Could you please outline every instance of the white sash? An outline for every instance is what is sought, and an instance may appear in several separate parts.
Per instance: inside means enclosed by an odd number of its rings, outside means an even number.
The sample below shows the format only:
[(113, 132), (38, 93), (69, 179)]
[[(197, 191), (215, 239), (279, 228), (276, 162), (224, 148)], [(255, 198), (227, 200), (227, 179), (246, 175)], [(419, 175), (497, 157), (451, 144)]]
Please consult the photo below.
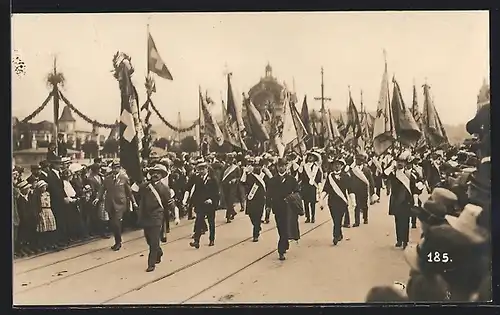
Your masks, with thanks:
[(333, 180), (332, 174), (329, 174), (328, 178), (329, 180), (329, 182), (333, 189), (336, 194), (347, 204), (348, 204), (346, 196), (344, 194), (334, 179)]
[(304, 168), (305, 171), (309, 179), (309, 184), (312, 185), (316, 186), (316, 188), (318, 187), (316, 182), (315, 181), (316, 176), (319, 170), (319, 167), (315, 164), (313, 164), (312, 169), (311, 169), (305, 165)]
[(400, 170), (397, 170), (395, 173), (396, 178), (400, 181), (410, 194), (411, 195), (412, 195), (410, 187), (410, 180), (404, 172)]
[(224, 181), (227, 177), (228, 176), (235, 170), (237, 166), (233, 164), (230, 167), (225, 170), (223, 176), (222, 181)]
[(161, 208), (166, 209), (163, 206), (161, 199), (157, 191), (151, 183), (150, 184), (149, 182), (148, 187), (152, 192), (157, 200)]
[(369, 183), (368, 180), (363, 172), (357, 167), (354, 167), (352, 168), (353, 174), (361, 180), (369, 187)]
[(69, 182), (66, 180), (63, 181), (64, 190), (67, 196), (70, 197), (75, 197), (76, 195), (76, 193), (70, 182)]

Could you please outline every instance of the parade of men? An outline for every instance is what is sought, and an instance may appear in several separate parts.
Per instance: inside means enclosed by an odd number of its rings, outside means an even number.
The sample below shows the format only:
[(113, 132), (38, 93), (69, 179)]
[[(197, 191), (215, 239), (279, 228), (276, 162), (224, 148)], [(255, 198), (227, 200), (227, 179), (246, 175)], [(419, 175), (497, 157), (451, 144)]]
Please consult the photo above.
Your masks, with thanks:
[(17, 306), (156, 305), (213, 305), (344, 303), (472, 303), (492, 300), (493, 277), (492, 230), (496, 225), (492, 214), (491, 173), (490, 29), (488, 12), (351, 12), (254, 12), (250, 14), (212, 12), (120, 15), (83, 13), (12, 15), (12, 208), (13, 304)]

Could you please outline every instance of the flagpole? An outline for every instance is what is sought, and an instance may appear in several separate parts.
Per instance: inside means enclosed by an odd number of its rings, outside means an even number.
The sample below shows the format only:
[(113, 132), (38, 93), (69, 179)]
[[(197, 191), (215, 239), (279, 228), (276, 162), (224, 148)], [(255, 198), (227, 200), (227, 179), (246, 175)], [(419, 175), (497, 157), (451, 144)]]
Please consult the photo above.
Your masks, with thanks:
[(201, 90), (201, 86), (199, 86), (199, 96), (198, 94), (199, 102), (199, 118), (198, 127), (199, 125), (198, 131), (199, 135), (199, 150), (200, 158), (202, 155), (202, 135), (201, 124), (202, 124), (201, 120), (201, 116), (202, 108), (201, 109), (202, 103), (201, 105), (202, 99), (200, 98)]

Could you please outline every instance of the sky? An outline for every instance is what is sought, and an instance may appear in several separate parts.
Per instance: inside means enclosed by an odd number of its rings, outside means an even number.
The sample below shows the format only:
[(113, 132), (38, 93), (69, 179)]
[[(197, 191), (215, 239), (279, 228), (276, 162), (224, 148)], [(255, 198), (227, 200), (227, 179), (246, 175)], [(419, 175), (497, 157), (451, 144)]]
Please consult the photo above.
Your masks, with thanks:
[[(379, 12), (243, 13), (44, 14), (20, 14), (12, 16), (12, 41), (13, 55), (18, 56), (26, 63), (25, 75), (13, 74), (12, 99), (13, 115), (22, 119), (40, 106), (50, 91), (44, 80), (53, 67), (53, 60), (56, 55), (58, 70), (64, 74), (66, 81), (63, 93), (78, 109), (91, 118), (103, 123), (113, 123), (120, 115), (120, 98), (118, 83), (112, 74), (112, 57), (116, 51), (122, 51), (131, 56), (135, 70), (133, 81), (139, 93), (139, 103), (143, 103), (146, 97), (144, 81), (147, 70), (147, 24), (160, 54), (174, 78), (173, 82), (155, 77), (157, 92), (151, 98), (162, 114), (175, 126), (179, 112), (186, 125), (198, 116), (198, 85), (218, 104), (213, 109), (220, 112), (220, 98), (226, 99), (227, 90), (226, 71), (233, 72), (232, 83), (237, 102), (241, 102), (241, 93), (246, 92), (264, 76), (265, 66), (270, 63), (275, 77), (292, 89), (295, 81), (295, 90), (301, 103), (306, 94), (310, 109), (320, 109), (320, 103), (313, 98), (321, 95), (320, 80), (320, 68), (324, 68), (325, 96), (332, 98), (325, 107), (343, 110), (347, 108), (349, 86), (358, 109), (362, 89), (364, 106), (369, 110), (376, 110), (384, 66), (383, 50), (386, 49), (389, 77), (394, 75), (400, 86), (406, 105), (411, 107), (413, 84), (417, 86), (419, 106), (423, 106), (423, 84), (427, 81), (434, 96), (435, 104), (444, 124), (463, 124), (474, 116), (478, 92), (484, 80), (489, 78), (489, 16), (487, 11), (436, 12)], [(52, 106), (45, 109), (33, 122), (52, 119)], [(91, 126), (78, 120), (77, 129), (91, 130)], [(151, 122), (158, 124), (156, 116)]]

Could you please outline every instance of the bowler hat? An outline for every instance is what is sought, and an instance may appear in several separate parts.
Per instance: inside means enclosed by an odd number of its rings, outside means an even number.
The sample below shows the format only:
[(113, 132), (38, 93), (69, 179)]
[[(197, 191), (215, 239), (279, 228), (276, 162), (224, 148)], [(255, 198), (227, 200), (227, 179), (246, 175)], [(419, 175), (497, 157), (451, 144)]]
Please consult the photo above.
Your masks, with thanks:
[(278, 167), (279, 166), (285, 166), (287, 165), (287, 161), (285, 159), (281, 158), (279, 158), (276, 163)]
[(36, 165), (31, 165), (31, 169), (32, 171), (36, 170), (40, 170), (41, 169), (40, 165), (38, 165), (34, 164)]

